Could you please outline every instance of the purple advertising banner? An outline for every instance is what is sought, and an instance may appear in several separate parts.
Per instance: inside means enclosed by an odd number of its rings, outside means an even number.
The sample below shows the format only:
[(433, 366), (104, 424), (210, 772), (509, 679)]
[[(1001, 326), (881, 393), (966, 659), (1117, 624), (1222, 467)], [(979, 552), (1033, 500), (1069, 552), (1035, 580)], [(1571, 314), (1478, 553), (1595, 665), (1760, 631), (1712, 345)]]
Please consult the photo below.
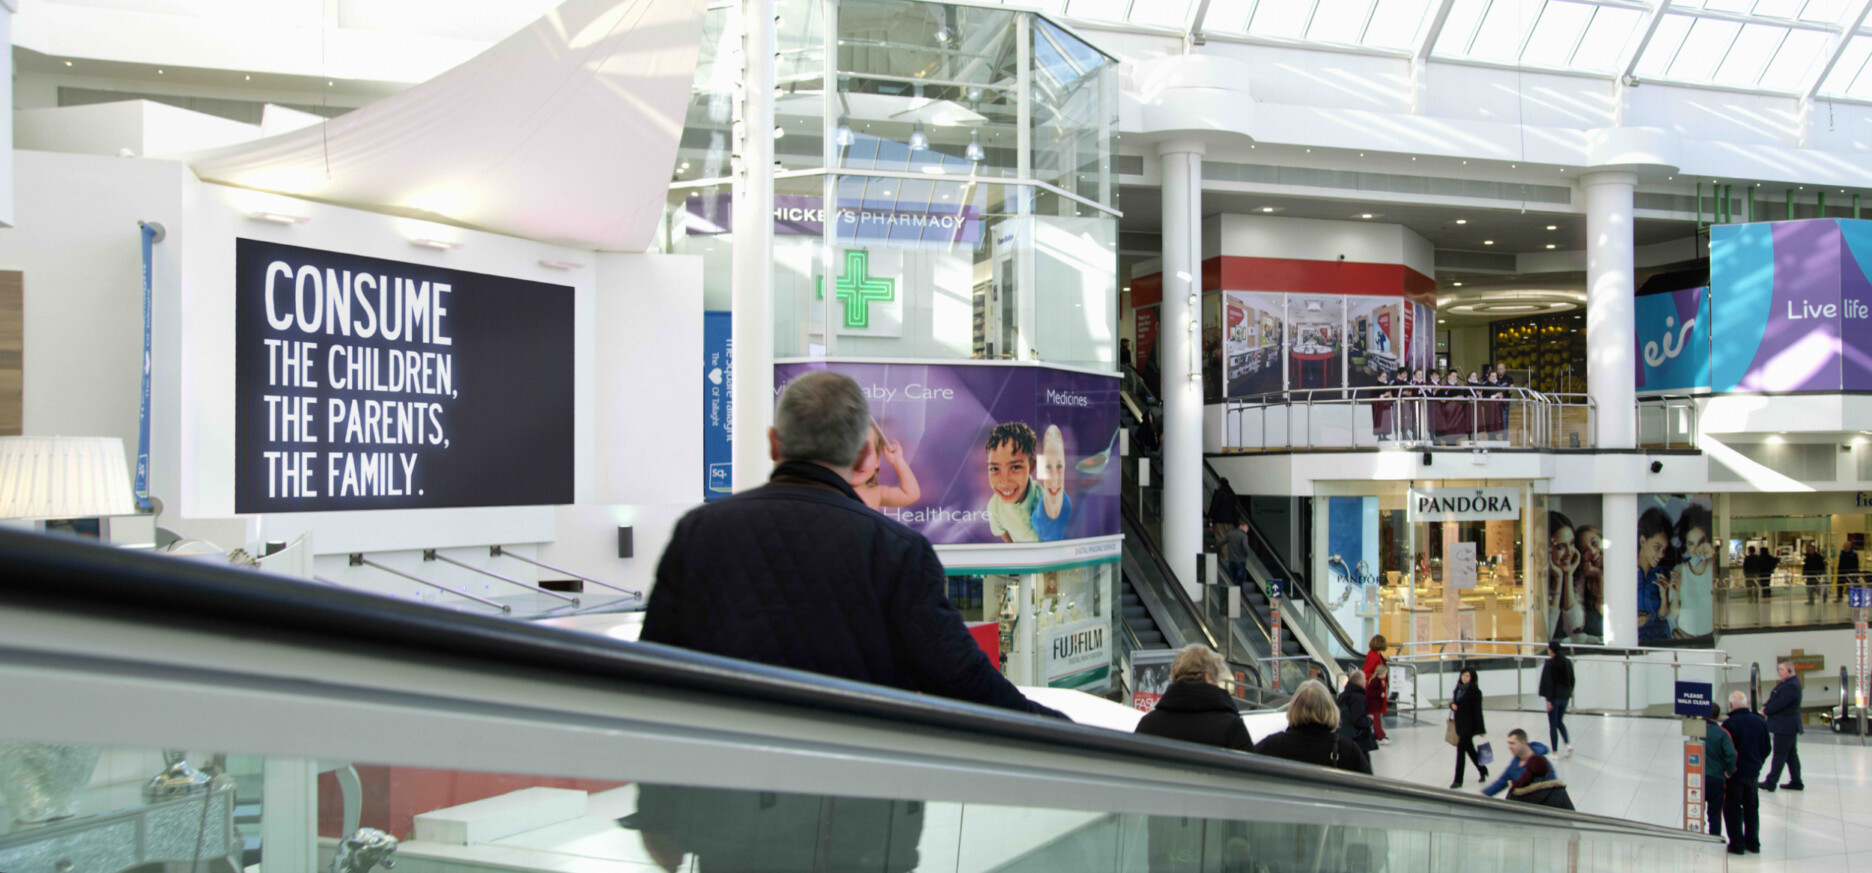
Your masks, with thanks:
[(1030, 366), (802, 362), (775, 365), (776, 391), (804, 372), (830, 368), (856, 379), (870, 400), (883, 458), (875, 479), (854, 485), (867, 503), (940, 544), (1057, 541), (1119, 534), (1120, 468), (1116, 454), (1119, 423), (1118, 377)]
[[(839, 224), (834, 234), (840, 242), (892, 244), (951, 243), (977, 244), (981, 238), (980, 211), (976, 205), (912, 200), (873, 199), (859, 203), (842, 199), (838, 211)], [(824, 200), (821, 196), (776, 194), (774, 232), (778, 235), (821, 236), (825, 219)], [(695, 194), (687, 198), (687, 234), (721, 234), (730, 232), (733, 211), (729, 194)]]
[[(1844, 238), (1866, 222), (1819, 219), (1798, 221), (1718, 226), (1712, 229), (1711, 255), (1713, 336), (1712, 387), (1717, 392), (1839, 391), (1843, 386), (1842, 353), (1848, 337), (1856, 347), (1865, 313), (1859, 295), (1865, 282)], [(1863, 357), (1856, 348), (1848, 357)]]

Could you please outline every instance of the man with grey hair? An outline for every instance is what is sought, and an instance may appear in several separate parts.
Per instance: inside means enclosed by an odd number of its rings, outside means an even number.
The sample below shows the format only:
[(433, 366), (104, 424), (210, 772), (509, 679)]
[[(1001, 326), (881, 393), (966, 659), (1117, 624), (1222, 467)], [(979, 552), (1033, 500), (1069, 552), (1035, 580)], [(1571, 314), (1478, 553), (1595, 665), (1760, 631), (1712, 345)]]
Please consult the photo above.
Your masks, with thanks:
[(1747, 695), (1740, 690), (1729, 695), (1730, 715), (1722, 725), (1734, 744), (1736, 756), (1735, 768), (1725, 784), (1723, 815), (1729, 853), (1739, 855), (1748, 852), (1760, 853), (1759, 820), (1759, 772), (1770, 751), (1768, 727), (1760, 715), (1749, 709)]
[[(867, 479), (878, 464), (869, 405), (856, 381), (824, 369), (798, 376), (782, 390), (768, 438), (775, 467), (768, 484), (696, 508), (680, 519), (660, 560), (640, 640), (1024, 712), (1065, 717), (1030, 701), (990, 663), (947, 598), (943, 566), (926, 538), (865, 505), (850, 483)], [(702, 855), (702, 870), (864, 869), (892, 873), (916, 869), (923, 808), (918, 802), (838, 798), (837, 827), (824, 832), (810, 823), (834, 819), (819, 797), (646, 784), (639, 789), (638, 813), (627, 824), (641, 831), (646, 850), (660, 867), (674, 872), (689, 851)]]
[(944, 569), (927, 538), (865, 506), (850, 483), (864, 480), (880, 463), (871, 435), (872, 416), (860, 386), (844, 374), (821, 369), (794, 378), (780, 395), (768, 440), (776, 466), (768, 484), (694, 509), (679, 521), (658, 566), (641, 640), (1036, 714), (1060, 715), (1028, 700), (998, 672), (967, 630), (959, 612), (947, 601)]

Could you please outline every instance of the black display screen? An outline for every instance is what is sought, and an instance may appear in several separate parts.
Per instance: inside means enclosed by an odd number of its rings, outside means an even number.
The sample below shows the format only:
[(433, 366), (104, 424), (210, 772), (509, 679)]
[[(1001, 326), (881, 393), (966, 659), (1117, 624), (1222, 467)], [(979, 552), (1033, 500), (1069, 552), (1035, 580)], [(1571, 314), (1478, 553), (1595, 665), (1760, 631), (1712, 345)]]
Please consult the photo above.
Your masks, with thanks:
[(235, 508), (241, 513), (569, 504), (574, 500), (574, 290), (569, 287), (237, 238)]

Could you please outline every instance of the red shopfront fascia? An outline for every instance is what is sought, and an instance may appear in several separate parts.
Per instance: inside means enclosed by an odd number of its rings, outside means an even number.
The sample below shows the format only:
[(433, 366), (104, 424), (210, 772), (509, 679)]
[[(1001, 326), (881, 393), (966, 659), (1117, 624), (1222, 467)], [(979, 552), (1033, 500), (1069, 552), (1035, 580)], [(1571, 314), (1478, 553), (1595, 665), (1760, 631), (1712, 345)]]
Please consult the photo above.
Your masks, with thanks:
[[(1360, 262), (1338, 262), (1234, 256), (1218, 256), (1203, 261), (1203, 291), (1260, 291), (1311, 294), (1344, 294), (1360, 296), (1399, 296), (1433, 309), (1436, 304), (1436, 284), (1434, 279), (1404, 265)], [(1137, 308), (1160, 304), (1163, 297), (1162, 274), (1155, 273), (1134, 278), (1131, 283), (1131, 306)]]

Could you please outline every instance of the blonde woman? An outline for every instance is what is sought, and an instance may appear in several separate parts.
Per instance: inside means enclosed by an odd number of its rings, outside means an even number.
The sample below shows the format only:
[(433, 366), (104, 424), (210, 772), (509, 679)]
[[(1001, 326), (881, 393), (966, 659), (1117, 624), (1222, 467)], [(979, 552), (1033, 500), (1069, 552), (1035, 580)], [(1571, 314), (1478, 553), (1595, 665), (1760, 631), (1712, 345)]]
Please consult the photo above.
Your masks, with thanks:
[(880, 509), (884, 507), (905, 507), (913, 505), (920, 499), (920, 489), (915, 474), (905, 458), (901, 445), (896, 440), (887, 440), (878, 425), (873, 421), (872, 434), (878, 457), (892, 468), (899, 482), (898, 486), (893, 487), (880, 485), (879, 468), (874, 468), (867, 479), (851, 484), (865, 504), (872, 509)]
[(1180, 650), (1171, 667), (1171, 684), (1153, 710), (1145, 715), (1136, 728), (1136, 733), (1209, 745), (1245, 752), (1253, 750), (1254, 742), (1232, 698), (1218, 683), (1229, 671), (1220, 654), (1202, 644), (1192, 644)]
[(1368, 756), (1354, 741), (1339, 737), (1340, 710), (1331, 692), (1317, 680), (1308, 680), (1296, 691), (1288, 710), (1288, 729), (1262, 740), (1253, 750), (1259, 754), (1366, 774), (1373, 773)]

